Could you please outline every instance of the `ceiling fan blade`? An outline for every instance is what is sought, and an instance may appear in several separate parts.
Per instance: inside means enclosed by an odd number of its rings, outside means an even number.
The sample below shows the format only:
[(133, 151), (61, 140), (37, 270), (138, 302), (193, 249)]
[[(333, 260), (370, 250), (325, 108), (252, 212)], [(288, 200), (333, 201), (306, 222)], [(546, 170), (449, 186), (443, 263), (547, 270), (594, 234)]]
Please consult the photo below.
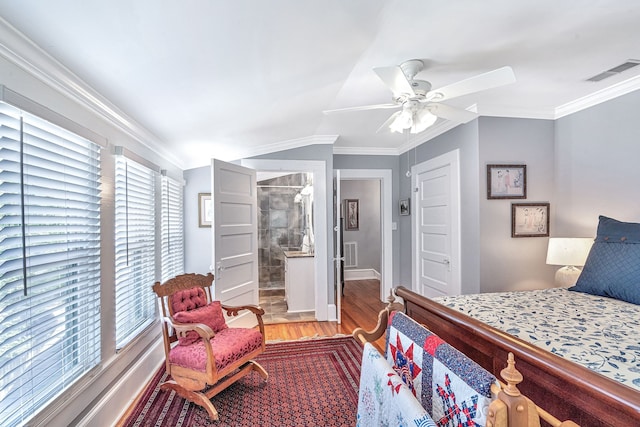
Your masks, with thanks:
[(427, 99), (435, 101), (441, 101), (492, 88), (512, 83), (516, 81), (515, 76), (511, 67), (506, 66), (501, 68), (485, 73), (454, 83), (435, 90), (430, 91), (427, 95)]
[(402, 111), (399, 111), (392, 114), (376, 131), (376, 133), (378, 133), (383, 130), (387, 129), (388, 130), (390, 125), (396, 118), (396, 117), (402, 113)]
[(415, 93), (412, 87), (401, 68), (397, 65), (392, 67), (383, 67), (373, 68), (373, 70), (378, 76), (392, 91), (395, 95), (404, 94), (408, 94), (415, 97)]
[(325, 110), (322, 112), (325, 114), (329, 114), (339, 112), (358, 111), (362, 111), (378, 109), (384, 109), (397, 108), (401, 106), (400, 104), (390, 103), (380, 104), (352, 107), (343, 108), (339, 109)]
[(445, 119), (460, 123), (466, 123), (478, 117), (476, 113), (466, 110), (449, 106), (444, 104), (434, 103), (426, 107), (433, 114), (444, 119)]

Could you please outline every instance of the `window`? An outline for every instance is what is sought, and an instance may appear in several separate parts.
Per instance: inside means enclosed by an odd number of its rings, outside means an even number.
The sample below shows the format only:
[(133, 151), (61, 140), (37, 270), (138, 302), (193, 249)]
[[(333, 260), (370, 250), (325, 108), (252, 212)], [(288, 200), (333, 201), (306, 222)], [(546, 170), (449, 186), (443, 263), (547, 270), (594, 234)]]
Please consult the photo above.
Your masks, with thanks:
[(17, 426), (100, 362), (100, 146), (50, 123), (0, 102), (0, 385), (0, 411), (3, 425)]
[(155, 190), (156, 172), (120, 154), (116, 157), (115, 190), (115, 250), (116, 338), (116, 348), (120, 349), (134, 338), (155, 319), (155, 299), (151, 288), (155, 280)]
[(184, 273), (184, 243), (183, 220), (183, 189), (181, 184), (170, 178), (163, 176), (162, 180), (161, 235), (162, 242), (161, 247), (161, 281), (165, 281), (180, 274)]

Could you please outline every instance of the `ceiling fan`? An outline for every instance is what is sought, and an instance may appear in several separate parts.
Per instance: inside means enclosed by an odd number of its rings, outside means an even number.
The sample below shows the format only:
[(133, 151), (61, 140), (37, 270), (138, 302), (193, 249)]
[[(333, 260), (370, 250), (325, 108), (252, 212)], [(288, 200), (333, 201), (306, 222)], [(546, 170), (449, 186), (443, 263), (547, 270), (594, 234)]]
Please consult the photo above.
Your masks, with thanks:
[(442, 101), (515, 82), (515, 76), (512, 69), (507, 66), (472, 77), (434, 90), (428, 81), (414, 78), (424, 67), (423, 60), (413, 59), (404, 62), (398, 66), (373, 68), (373, 70), (384, 83), (391, 89), (393, 94), (392, 103), (363, 106), (324, 111), (325, 114), (337, 112), (370, 110), (375, 109), (402, 108), (396, 112), (379, 128), (377, 132), (387, 127), (392, 131), (401, 133), (408, 129), (413, 133), (420, 133), (435, 123), (438, 117), (460, 123), (466, 123), (477, 117), (476, 113), (466, 110), (453, 107), (440, 103)]

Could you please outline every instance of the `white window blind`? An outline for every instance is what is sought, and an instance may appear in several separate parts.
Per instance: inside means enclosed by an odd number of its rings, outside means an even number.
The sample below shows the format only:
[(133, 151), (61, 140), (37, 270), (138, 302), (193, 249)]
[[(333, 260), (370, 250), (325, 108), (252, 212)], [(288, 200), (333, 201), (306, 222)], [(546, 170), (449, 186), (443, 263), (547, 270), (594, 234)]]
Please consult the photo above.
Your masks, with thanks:
[(120, 349), (134, 338), (155, 319), (155, 298), (151, 288), (155, 280), (155, 190), (156, 172), (120, 154), (116, 159), (115, 205), (115, 239), (116, 347)]
[(0, 103), (0, 403), (1, 425), (13, 426), (21, 424), (100, 362), (100, 146), (4, 103)]
[(161, 262), (161, 281), (163, 282), (177, 275), (184, 273), (184, 242), (183, 219), (183, 188), (181, 184), (165, 175), (162, 179), (162, 188), (161, 219), (162, 223), (161, 230), (162, 247)]

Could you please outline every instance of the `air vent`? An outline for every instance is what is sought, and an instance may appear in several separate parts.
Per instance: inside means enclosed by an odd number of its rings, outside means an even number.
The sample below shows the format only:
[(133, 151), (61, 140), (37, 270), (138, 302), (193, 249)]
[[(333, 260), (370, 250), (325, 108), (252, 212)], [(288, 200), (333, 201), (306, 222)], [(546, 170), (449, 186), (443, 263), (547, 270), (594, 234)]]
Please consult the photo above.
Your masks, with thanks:
[(606, 78), (613, 76), (636, 66), (640, 64), (640, 60), (631, 60), (631, 59), (626, 62), (610, 69), (606, 71), (587, 79), (587, 81), (598, 82)]
[(358, 267), (357, 250), (357, 242), (344, 242), (344, 256), (345, 262), (344, 267), (349, 268)]

